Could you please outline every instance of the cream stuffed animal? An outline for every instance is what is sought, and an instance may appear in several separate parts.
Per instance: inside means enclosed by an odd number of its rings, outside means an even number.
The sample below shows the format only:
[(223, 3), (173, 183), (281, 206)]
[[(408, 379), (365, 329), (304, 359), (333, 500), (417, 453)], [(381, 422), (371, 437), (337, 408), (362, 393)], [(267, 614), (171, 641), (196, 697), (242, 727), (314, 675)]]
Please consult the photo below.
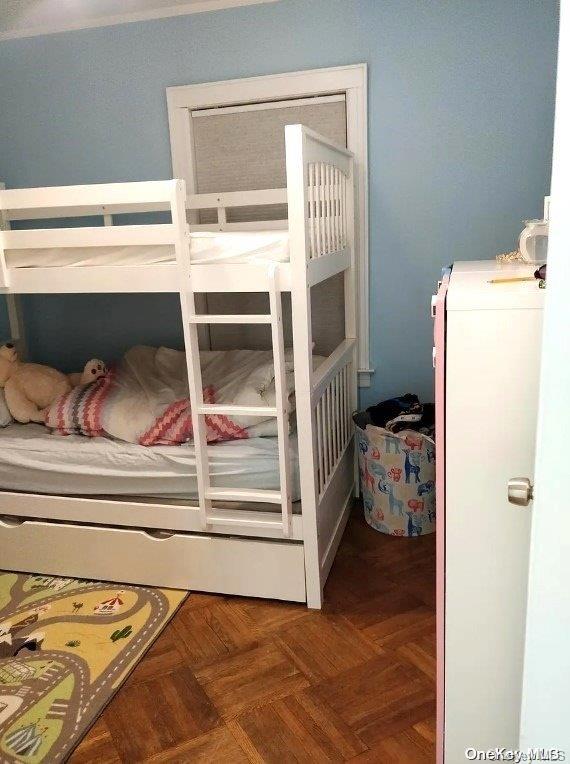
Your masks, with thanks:
[(67, 375), (68, 380), (73, 387), (89, 384), (106, 375), (107, 373), (107, 369), (105, 363), (99, 359), (91, 359), (85, 366), (83, 372), (72, 373)]
[(35, 364), (22, 363), (19, 359), (13, 344), (9, 343), (0, 348), (0, 387), (4, 387), (6, 402), (9, 410), (15, 420), (22, 423), (35, 422), (45, 422), (45, 410), (61, 395), (69, 391), (72, 387), (65, 375), (51, 367)]
[[(66, 375), (48, 366), (21, 362), (12, 343), (8, 343), (0, 347), (0, 388), (4, 388), (7, 406), (14, 419), (20, 423), (37, 422), (44, 423), (47, 409), (57, 398), (71, 390), (73, 383)], [(88, 377), (90, 382), (103, 375), (104, 364), (96, 359), (92, 359), (86, 366), (80, 377), (80, 384), (84, 384), (83, 379)], [(98, 363), (103, 367), (99, 374)]]

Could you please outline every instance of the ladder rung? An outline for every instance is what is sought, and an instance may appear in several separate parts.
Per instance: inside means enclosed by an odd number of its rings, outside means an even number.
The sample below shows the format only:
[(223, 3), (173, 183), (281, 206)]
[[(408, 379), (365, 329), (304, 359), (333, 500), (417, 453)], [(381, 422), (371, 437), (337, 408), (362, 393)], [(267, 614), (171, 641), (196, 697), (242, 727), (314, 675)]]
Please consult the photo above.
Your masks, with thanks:
[(221, 414), (239, 416), (270, 417), (277, 417), (277, 410), (275, 407), (255, 406), (248, 406), (227, 404), (205, 404), (198, 406), (198, 413), (203, 414), (212, 415)]
[(256, 502), (280, 504), (282, 499), (281, 491), (248, 489), (226, 488), (210, 488), (206, 490), (206, 498), (213, 500), (220, 500), (224, 501), (231, 500)]
[(234, 314), (212, 314), (198, 315), (196, 314), (189, 317), (190, 323), (201, 324), (270, 324), (272, 318), (270, 314)]

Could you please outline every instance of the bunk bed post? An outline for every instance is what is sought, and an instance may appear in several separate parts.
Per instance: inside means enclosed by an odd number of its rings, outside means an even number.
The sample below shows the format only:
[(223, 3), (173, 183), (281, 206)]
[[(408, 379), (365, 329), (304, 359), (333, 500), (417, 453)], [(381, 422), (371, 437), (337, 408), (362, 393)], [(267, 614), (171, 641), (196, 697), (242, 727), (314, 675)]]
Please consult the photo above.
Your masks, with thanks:
[(21, 296), (17, 294), (9, 293), (6, 297), (7, 308), (11, 339), (16, 347), (20, 360), (27, 361), (28, 353)]
[(315, 445), (315, 427), (312, 403), (313, 370), (312, 362), (311, 290), (307, 278), (307, 272), (309, 257), (307, 172), (306, 161), (306, 138), (304, 128), (300, 125), (285, 126), (287, 193), (292, 281), (291, 293), (295, 380), (298, 444), (306, 582), (307, 605), (311, 608), (320, 608), (322, 604), (322, 587), (318, 535), (317, 508), (317, 465)]
[[(352, 156), (349, 163), (349, 173), (345, 180), (346, 187), (344, 215), (347, 235), (347, 242), (350, 252), (350, 268), (345, 271), (344, 276), (345, 311), (345, 339), (354, 339), (354, 347), (352, 357), (352, 367), (350, 371), (350, 416), (358, 409), (358, 340), (357, 270), (355, 224), (355, 160)], [(354, 450), (354, 464), (355, 484), (354, 495), (359, 497), (359, 482), (358, 457), (355, 443)], [(368, 299), (368, 295), (361, 295), (361, 299)]]
[[(10, 337), (13, 341), (20, 357), (23, 361), (27, 359), (27, 345), (26, 341), (22, 307), (20, 295), (8, 293), (6, 299), (8, 318), (10, 330)], [(2, 274), (2, 283), (4, 287), (8, 286), (8, 273), (6, 263), (4, 249), (0, 244), (0, 267)], [(0, 230), (10, 230), (10, 223), (4, 213), (2, 205), (0, 203)], [(5, 183), (0, 183), (0, 191), (5, 189)]]

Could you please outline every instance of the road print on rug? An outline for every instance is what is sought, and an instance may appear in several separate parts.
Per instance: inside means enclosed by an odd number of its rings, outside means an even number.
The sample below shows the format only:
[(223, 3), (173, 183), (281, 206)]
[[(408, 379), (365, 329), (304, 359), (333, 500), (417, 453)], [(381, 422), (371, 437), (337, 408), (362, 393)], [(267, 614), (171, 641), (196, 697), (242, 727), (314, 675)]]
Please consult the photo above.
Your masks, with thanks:
[(41, 575), (0, 572), (0, 762), (25, 764), (56, 763), (66, 759), (187, 596), (187, 592)]

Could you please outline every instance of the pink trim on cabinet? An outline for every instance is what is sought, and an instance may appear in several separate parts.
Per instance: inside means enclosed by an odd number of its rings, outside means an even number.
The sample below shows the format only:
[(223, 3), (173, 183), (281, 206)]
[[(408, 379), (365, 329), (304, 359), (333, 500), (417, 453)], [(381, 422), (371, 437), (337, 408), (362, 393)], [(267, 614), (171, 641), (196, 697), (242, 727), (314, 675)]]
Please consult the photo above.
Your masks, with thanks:
[(445, 654), (445, 359), (446, 345), (445, 341), (446, 313), (446, 297), (449, 284), (450, 274), (446, 273), (442, 280), (436, 297), (434, 330), (435, 360), (436, 460), (436, 652), (437, 659), (436, 680), (437, 699), (436, 704), (436, 764), (443, 764), (444, 760), (445, 687), (445, 666), (444, 662)]

